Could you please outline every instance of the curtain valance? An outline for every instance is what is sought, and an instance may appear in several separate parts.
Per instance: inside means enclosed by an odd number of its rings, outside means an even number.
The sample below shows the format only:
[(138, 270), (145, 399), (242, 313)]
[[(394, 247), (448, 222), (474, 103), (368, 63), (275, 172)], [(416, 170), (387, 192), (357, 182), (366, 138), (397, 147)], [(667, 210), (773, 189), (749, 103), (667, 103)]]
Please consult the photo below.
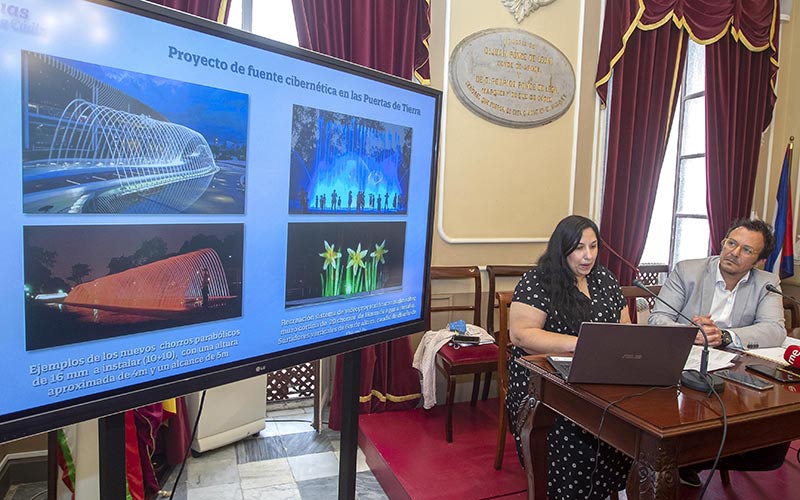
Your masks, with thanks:
[(600, 50), (596, 80), (597, 92), (604, 106), (607, 98), (607, 83), (616, 64), (623, 55), (629, 38), (635, 30), (654, 30), (671, 21), (680, 29), (684, 29), (695, 42), (706, 45), (714, 43), (728, 35), (752, 52), (769, 51), (771, 64), (771, 82), (773, 92), (778, 65), (779, 0), (608, 0), (617, 5), (605, 12), (613, 18), (606, 19)]

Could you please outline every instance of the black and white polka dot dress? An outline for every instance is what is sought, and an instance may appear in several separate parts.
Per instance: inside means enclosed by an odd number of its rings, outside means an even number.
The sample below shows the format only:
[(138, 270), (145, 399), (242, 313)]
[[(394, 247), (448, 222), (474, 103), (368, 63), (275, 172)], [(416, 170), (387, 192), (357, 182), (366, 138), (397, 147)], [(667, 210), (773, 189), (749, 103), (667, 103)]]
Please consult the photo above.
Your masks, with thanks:
[[(548, 436), (548, 497), (552, 499), (605, 499), (610, 492), (624, 489), (631, 462), (630, 458), (603, 442), (598, 440), (570, 421), (558, 416)], [(591, 299), (591, 322), (618, 322), (625, 301), (616, 278), (604, 267), (597, 263), (587, 278)], [(578, 334), (555, 314), (548, 314), (550, 298), (541, 283), (538, 268), (533, 268), (522, 277), (515, 290), (513, 301), (524, 303), (548, 313), (543, 330), (570, 335)], [(514, 346), (509, 364), (509, 387), (506, 403), (512, 423), (516, 422), (521, 406), (528, 393), (528, 371), (512, 360), (528, 353)], [(518, 454), (522, 461), (520, 437), (512, 424)]]

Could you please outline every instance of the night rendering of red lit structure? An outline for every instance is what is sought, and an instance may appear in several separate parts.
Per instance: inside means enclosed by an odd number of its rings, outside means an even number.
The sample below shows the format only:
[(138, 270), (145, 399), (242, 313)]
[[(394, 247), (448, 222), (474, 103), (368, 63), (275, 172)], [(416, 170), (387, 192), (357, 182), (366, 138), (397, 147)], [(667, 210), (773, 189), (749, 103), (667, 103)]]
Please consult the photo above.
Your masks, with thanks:
[(193, 311), (212, 308), (234, 298), (230, 295), (226, 276), (219, 257), (214, 250), (206, 248), (144, 265), (78, 285), (72, 289), (63, 301), (64, 305), (120, 312), (153, 317), (170, 317)]

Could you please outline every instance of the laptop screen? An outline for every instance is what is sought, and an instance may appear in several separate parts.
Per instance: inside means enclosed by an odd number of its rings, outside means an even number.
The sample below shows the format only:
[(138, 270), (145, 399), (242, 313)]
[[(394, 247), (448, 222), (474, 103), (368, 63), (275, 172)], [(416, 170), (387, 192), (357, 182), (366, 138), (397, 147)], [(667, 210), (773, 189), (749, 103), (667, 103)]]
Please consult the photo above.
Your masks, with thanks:
[(680, 325), (672, 326), (662, 326), (608, 323), (583, 323), (579, 331), (579, 335), (568, 379), (569, 383), (591, 383), (637, 385), (657, 385), (668, 386), (678, 383), (683, 368), (697, 333), (696, 327)]

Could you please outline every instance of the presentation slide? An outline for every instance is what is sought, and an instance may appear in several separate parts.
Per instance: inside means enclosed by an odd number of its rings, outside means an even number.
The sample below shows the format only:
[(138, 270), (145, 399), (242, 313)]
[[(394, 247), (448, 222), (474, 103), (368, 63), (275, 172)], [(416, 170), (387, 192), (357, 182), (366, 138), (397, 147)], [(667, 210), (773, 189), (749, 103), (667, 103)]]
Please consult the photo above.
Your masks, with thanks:
[(11, 0), (0, 8), (0, 153), (7, 177), (0, 185), (0, 232), (6, 245), (0, 269), (4, 284), (0, 297), (5, 332), (0, 337), (0, 377), (6, 384), (0, 403), (0, 423), (102, 396), (259, 360), (322, 343), (351, 338), (422, 319), (435, 167), (439, 96), (378, 74), (331, 63), (254, 39), (200, 32), (188, 25), (163, 22), (101, 2), (78, 0)]

